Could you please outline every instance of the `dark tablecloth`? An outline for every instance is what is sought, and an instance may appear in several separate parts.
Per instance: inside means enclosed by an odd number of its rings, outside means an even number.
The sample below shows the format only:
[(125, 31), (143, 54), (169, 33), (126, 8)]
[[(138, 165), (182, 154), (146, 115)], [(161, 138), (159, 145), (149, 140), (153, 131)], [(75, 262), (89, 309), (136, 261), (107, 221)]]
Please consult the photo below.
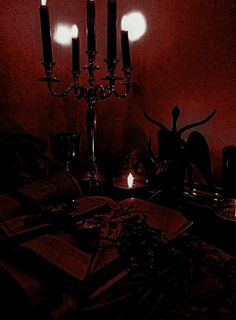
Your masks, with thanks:
[(118, 319), (143, 319), (178, 320), (193, 319), (197, 320), (236, 319), (236, 260), (232, 257), (216, 248), (193, 237), (187, 234), (177, 238), (173, 245), (178, 254), (178, 258), (170, 267), (166, 269), (155, 278), (147, 279), (143, 274), (131, 274), (108, 290), (105, 295), (93, 301), (88, 301), (83, 313), (85, 319), (100, 319), (101, 316), (103, 320)]

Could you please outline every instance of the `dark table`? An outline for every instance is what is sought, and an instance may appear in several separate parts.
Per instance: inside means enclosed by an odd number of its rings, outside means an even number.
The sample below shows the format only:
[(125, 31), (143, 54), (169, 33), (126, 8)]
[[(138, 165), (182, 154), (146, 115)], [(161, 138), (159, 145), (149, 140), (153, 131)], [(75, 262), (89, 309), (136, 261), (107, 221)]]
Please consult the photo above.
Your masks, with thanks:
[[(230, 255), (235, 253), (234, 239), (235, 225), (226, 223), (214, 215), (210, 207), (202, 207), (197, 204), (186, 203), (181, 208), (184, 215), (195, 222), (193, 226), (185, 233), (175, 239), (171, 245), (176, 253), (176, 258), (162, 269), (154, 276), (148, 275), (144, 272), (133, 271), (126, 274), (98, 295), (91, 294), (85, 298), (82, 294), (77, 295), (73, 292), (60, 288), (56, 295), (54, 287), (54, 302), (33, 308), (22, 294), (21, 290), (2, 271), (0, 275), (1, 287), (0, 294), (1, 320), (11, 319), (38, 320), (88, 320), (92, 319), (115, 320), (137, 319), (142, 320), (181, 320), (194, 319), (199, 320), (236, 319), (236, 259)], [(148, 193), (144, 192), (141, 196), (146, 199)]]

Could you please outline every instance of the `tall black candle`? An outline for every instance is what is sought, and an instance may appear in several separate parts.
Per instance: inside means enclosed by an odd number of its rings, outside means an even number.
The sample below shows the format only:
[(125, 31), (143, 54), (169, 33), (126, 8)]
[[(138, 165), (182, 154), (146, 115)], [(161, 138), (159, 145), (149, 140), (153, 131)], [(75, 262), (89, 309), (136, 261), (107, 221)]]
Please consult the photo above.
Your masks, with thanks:
[(50, 31), (50, 27), (49, 14), (47, 5), (41, 5), (40, 7), (40, 11), (41, 31), (42, 41), (43, 51), (44, 63), (49, 64), (50, 64), (53, 62), (52, 55), (51, 36)]
[(122, 55), (123, 65), (123, 69), (129, 69), (131, 68), (131, 64), (130, 51), (128, 35), (128, 31), (121, 31), (121, 39)]
[(72, 40), (72, 71), (75, 72), (79, 72), (80, 70), (80, 40), (78, 36), (78, 29), (76, 25), (75, 25), (73, 30), (74, 32)]
[(87, 50), (90, 51), (96, 51), (96, 45), (95, 26), (95, 2), (92, 0), (87, 0), (87, 43), (88, 47)]
[(116, 0), (108, 0), (108, 6), (107, 25), (107, 58), (108, 60), (112, 60), (116, 59), (117, 53), (117, 8), (117, 4)]

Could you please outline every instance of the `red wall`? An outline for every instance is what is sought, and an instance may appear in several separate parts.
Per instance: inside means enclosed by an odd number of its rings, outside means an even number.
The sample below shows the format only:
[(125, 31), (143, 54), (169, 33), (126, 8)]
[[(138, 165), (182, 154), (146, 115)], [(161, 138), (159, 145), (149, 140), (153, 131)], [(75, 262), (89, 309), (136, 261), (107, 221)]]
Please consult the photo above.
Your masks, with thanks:
[[(118, 101), (114, 98), (98, 102), (98, 128), (97, 143), (99, 162), (106, 164), (111, 160), (124, 155), (131, 149), (137, 147), (144, 151), (148, 136), (152, 136), (156, 148), (156, 128), (142, 117), (144, 109), (153, 117), (170, 127), (172, 107), (178, 104), (181, 108), (181, 117), (179, 125), (199, 120), (205, 117), (214, 110), (218, 110), (215, 116), (207, 125), (199, 127), (199, 131), (203, 133), (208, 142), (212, 157), (213, 170), (216, 183), (220, 182), (222, 148), (227, 145), (236, 143), (235, 117), (236, 113), (236, 6), (234, 0), (161, 0), (131, 1), (118, 0), (119, 21), (123, 14), (133, 9), (142, 11), (147, 20), (147, 32), (140, 40), (131, 45), (134, 85), (131, 94), (124, 100)], [(0, 55), (1, 59), (0, 76), (2, 95), (0, 105), (0, 131), (27, 131), (41, 137), (48, 142), (48, 133), (60, 131), (80, 131), (82, 135), (81, 151), (86, 153), (86, 134), (85, 130), (86, 102), (76, 100), (73, 94), (63, 99), (56, 99), (50, 96), (45, 84), (36, 80), (43, 75), (39, 16), (38, 9), (39, 1), (26, 0), (22, 1), (10, 0), (1, 3)], [(75, 23), (80, 27), (81, 47), (86, 50), (85, 28), (86, 24), (86, 1), (76, 1), (48, 0), (52, 30), (57, 22)], [(104, 61), (106, 48), (106, 1), (96, 0), (97, 46), (98, 51), (97, 62), (103, 69), (97, 73), (97, 82), (105, 73)], [(70, 80), (70, 49), (53, 43), (54, 59), (56, 63), (55, 74), (65, 80)], [(82, 64), (86, 64), (86, 55), (81, 54)], [(81, 79), (86, 85), (86, 75)], [(58, 86), (63, 86), (64, 82)]]

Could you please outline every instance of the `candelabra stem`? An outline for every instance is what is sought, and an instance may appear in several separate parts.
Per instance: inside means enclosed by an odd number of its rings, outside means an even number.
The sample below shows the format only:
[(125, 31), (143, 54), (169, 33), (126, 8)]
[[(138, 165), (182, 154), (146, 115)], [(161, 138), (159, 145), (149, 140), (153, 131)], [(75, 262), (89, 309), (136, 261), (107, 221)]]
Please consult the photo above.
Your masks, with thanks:
[(100, 173), (97, 167), (96, 160), (95, 146), (96, 134), (97, 121), (96, 100), (95, 91), (93, 86), (88, 88), (87, 95), (87, 102), (88, 106), (87, 113), (87, 129), (88, 145), (89, 161), (89, 165), (88, 172), (87, 172), (81, 176), (81, 180), (86, 181), (89, 183), (89, 187), (92, 188), (97, 187), (102, 183), (106, 181), (105, 177)]
[(96, 167), (95, 145), (96, 125), (96, 123), (97, 117), (95, 103), (93, 102), (88, 104), (87, 119), (87, 126), (89, 155), (89, 159), (90, 163), (89, 166), (89, 170), (91, 181), (93, 181), (95, 180), (97, 168)]

